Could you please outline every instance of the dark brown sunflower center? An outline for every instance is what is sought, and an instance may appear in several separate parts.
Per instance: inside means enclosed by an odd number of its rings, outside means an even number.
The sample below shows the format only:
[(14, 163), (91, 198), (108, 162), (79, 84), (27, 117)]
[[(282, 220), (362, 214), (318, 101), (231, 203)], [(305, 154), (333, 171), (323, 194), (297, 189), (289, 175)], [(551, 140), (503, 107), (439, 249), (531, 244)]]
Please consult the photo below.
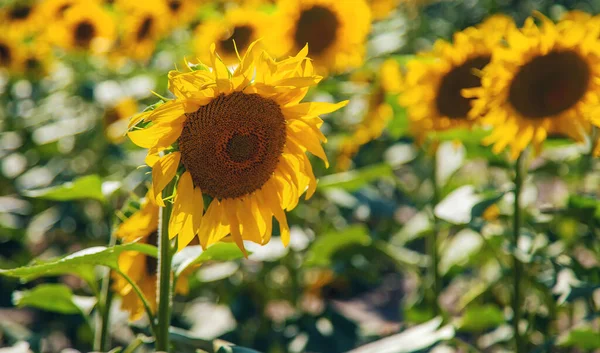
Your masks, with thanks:
[(10, 64), (12, 58), (12, 54), (10, 49), (7, 45), (0, 43), (0, 65), (6, 65)]
[[(220, 41), (220, 47), (226, 52), (230, 54), (235, 53), (235, 47), (237, 46), (238, 51), (243, 51), (250, 44), (251, 38), (253, 34), (253, 28), (249, 26), (236, 26), (233, 30), (230, 36), (226, 39)], [(234, 47), (234, 40), (236, 45)]]
[(40, 69), (41, 65), (40, 61), (36, 58), (32, 57), (30, 57), (25, 60), (25, 66), (28, 71), (34, 71)]
[(23, 20), (29, 17), (30, 14), (32, 9), (30, 6), (26, 5), (21, 5), (23, 6), (16, 6), (10, 10), (9, 15), (10, 18), (16, 20)]
[(461, 65), (454, 68), (442, 78), (436, 97), (436, 106), (439, 114), (454, 119), (465, 119), (471, 107), (470, 104), (471, 99), (463, 97), (461, 93), (462, 89), (480, 86), (480, 77), (474, 74), (474, 70), (482, 70), (490, 61), (490, 56), (480, 56), (469, 59)]
[(329, 8), (322, 6), (316, 5), (305, 10), (300, 14), (296, 27), (294, 38), (295, 45), (299, 48), (304, 47), (308, 42), (310, 54), (314, 55), (322, 55), (335, 41), (338, 33), (339, 23), (337, 16)]
[(168, 2), (168, 5), (170, 9), (172, 12), (176, 12), (180, 9), (182, 4), (181, 1), (177, 0), (172, 0)]
[(80, 22), (75, 28), (74, 34), (75, 44), (80, 47), (89, 47), (90, 44), (96, 33), (95, 26), (91, 22), (87, 21)]
[(196, 112), (189, 113), (179, 140), (179, 146), (184, 166), (191, 174), (194, 185), (213, 198), (221, 199), (242, 197), (259, 189), (270, 179), (278, 164), (286, 139), (286, 130), (285, 119), (278, 104), (257, 94), (245, 94), (241, 92), (235, 92), (228, 95), (219, 95), (208, 104), (199, 108)]
[[(145, 270), (147, 277), (151, 277), (157, 274), (157, 271), (158, 263), (156, 258), (151, 256), (145, 256)], [(155, 231), (150, 234), (146, 240), (146, 244), (157, 246), (158, 244), (158, 236), (157, 231)]]
[(148, 16), (142, 22), (137, 32), (137, 41), (141, 41), (147, 38), (149, 35), (152, 29), (154, 23), (154, 19), (152, 17)]
[(590, 69), (586, 61), (573, 51), (555, 51), (542, 56), (536, 57), (523, 66), (514, 78), (510, 86), (509, 101), (518, 112), (527, 118), (541, 118), (556, 115), (574, 106), (586, 93), (590, 78)]

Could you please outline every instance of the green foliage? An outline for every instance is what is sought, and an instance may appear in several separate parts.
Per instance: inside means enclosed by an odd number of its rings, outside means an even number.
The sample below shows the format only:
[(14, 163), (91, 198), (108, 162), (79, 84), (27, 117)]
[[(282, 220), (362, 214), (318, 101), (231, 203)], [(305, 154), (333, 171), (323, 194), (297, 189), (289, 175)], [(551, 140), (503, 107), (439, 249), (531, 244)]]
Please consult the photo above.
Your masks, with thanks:
[(305, 262), (305, 266), (321, 266), (326, 267), (331, 264), (333, 256), (340, 250), (348, 246), (357, 245), (366, 246), (371, 244), (371, 239), (367, 229), (363, 226), (358, 225), (356, 226), (352, 226), (342, 231), (329, 233), (318, 237), (312, 244), (307, 253), (307, 258)]
[(483, 305), (479, 306), (473, 305), (468, 307), (458, 323), (458, 330), (476, 332), (484, 331), (498, 326), (504, 323), (505, 321), (503, 312), (496, 306), (492, 305)]
[(202, 265), (204, 263), (210, 261), (215, 261), (219, 262), (236, 260), (244, 257), (242, 251), (233, 243), (217, 243), (210, 246), (204, 252), (201, 246), (188, 246), (174, 256), (172, 265), (176, 275), (182, 274), (186, 269)]
[(47, 311), (63, 314), (83, 314), (88, 311), (78, 305), (77, 304), (71, 288), (63, 284), (42, 284), (31, 290), (14, 292), (13, 297), (13, 302), (18, 307), (33, 307)]
[(393, 171), (390, 165), (386, 163), (380, 163), (382, 164), (377, 164), (351, 171), (334, 174), (326, 176), (320, 179), (318, 185), (318, 190), (326, 190), (334, 188), (340, 188), (349, 191), (355, 191), (369, 183), (379, 179), (393, 176)]
[(570, 331), (567, 335), (565, 339), (561, 341), (558, 345), (562, 347), (567, 347), (578, 348), (587, 351), (592, 351), (596, 349), (600, 349), (600, 338), (599, 334), (596, 329), (590, 328), (578, 328)]
[(44, 199), (58, 201), (64, 201), (84, 199), (94, 199), (103, 202), (107, 201), (106, 200), (102, 190), (103, 183), (101, 177), (97, 175), (88, 175), (60, 185), (36, 190), (31, 190), (23, 191), (23, 195), (27, 197)]
[(114, 269), (118, 269), (117, 259), (120, 254), (125, 251), (138, 251), (150, 256), (156, 257), (156, 247), (147, 244), (131, 243), (132, 244), (119, 245), (112, 247), (97, 246), (85, 249), (64, 257), (48, 261), (35, 261), (31, 264), (26, 266), (10, 269), (4, 269), (0, 270), (0, 275), (15, 277), (19, 278), (24, 281), (30, 281), (40, 277), (63, 275), (64, 274), (74, 274), (79, 276), (85, 280), (90, 284), (95, 283), (94, 266), (106, 266)]

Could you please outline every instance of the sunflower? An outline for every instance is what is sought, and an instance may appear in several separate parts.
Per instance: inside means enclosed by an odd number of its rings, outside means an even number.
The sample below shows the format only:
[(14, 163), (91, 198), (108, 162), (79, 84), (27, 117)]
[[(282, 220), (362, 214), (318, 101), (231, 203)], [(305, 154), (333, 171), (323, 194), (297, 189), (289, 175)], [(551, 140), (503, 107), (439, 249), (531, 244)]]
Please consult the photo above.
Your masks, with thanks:
[(501, 29), (513, 26), (512, 21), (498, 17), (492, 17), (478, 27), (471, 27), (455, 34), (453, 43), (442, 40), (436, 42), (431, 52), (423, 53), (407, 64), (407, 72), (404, 83), (403, 91), (399, 98), (400, 104), (406, 107), (411, 124), (411, 129), (420, 144), (428, 134), (455, 128), (469, 128), (475, 122), (467, 117), (471, 106), (470, 99), (464, 98), (461, 94), (462, 89), (480, 86), (480, 78), (476, 75), (476, 71), (483, 69), (490, 61), (492, 50), (499, 45), (504, 33)]
[(79, 2), (65, 10), (62, 20), (58, 21), (50, 31), (49, 35), (56, 44), (66, 49), (85, 50), (89, 50), (95, 53), (103, 53), (110, 49), (115, 39), (115, 24), (110, 14), (97, 4), (84, 2)]
[(198, 26), (194, 34), (195, 42), (196, 54), (200, 60), (207, 62), (210, 60), (210, 53), (209, 48), (212, 43), (216, 43), (216, 49), (222, 59), (227, 65), (239, 62), (238, 55), (243, 55), (251, 43), (267, 35), (266, 30), (270, 29), (269, 24), (269, 16), (262, 12), (248, 8), (235, 8), (226, 12), (224, 17), (219, 19), (212, 19), (205, 22)]
[[(153, 194), (159, 204), (165, 205), (161, 194), (166, 185), (182, 170), (177, 182), (169, 228), (169, 237), (178, 236), (179, 249), (183, 248), (198, 234), (201, 245), (205, 248), (230, 234), (234, 242), (245, 252), (243, 239), (263, 244), (270, 240), (273, 216), (278, 220), (282, 241), (287, 246), (290, 234), (284, 210), (293, 210), (304, 190), (308, 199), (316, 190), (316, 182), (306, 150), (329, 163), (321, 145), (326, 139), (319, 129), (322, 123), (319, 115), (335, 111), (348, 103), (299, 103), (310, 88), (323, 78), (315, 75), (306, 47), (295, 56), (276, 62), (265, 52), (252, 43), (234, 71), (230, 72), (215, 51), (215, 44), (211, 45), (210, 69), (200, 64), (201, 69), (189, 72), (170, 71), (169, 76), (169, 87), (175, 98), (137, 117), (132, 125), (150, 124), (146, 127), (128, 133), (134, 144), (150, 149), (146, 161), (152, 168)], [(206, 196), (208, 203), (205, 215), (203, 201)]]
[[(41, 20), (42, 13), (34, 1), (18, 1), (6, 7), (0, 8), (0, 22), (7, 32), (21, 36), (28, 36), (39, 30), (43, 24)], [(5, 35), (6, 31), (2, 34)]]
[(377, 138), (381, 135), (390, 119), (393, 117), (393, 109), (386, 101), (387, 94), (397, 94), (401, 89), (400, 85), (401, 75), (398, 63), (392, 59), (388, 59), (381, 64), (378, 74), (371, 86), (373, 87), (369, 98), (368, 106), (368, 110), (363, 120), (355, 131), (341, 142), (340, 153), (337, 160), (336, 167), (339, 170), (348, 170), (352, 161), (352, 157), (357, 153), (361, 146)]
[(40, 5), (40, 10), (47, 18), (47, 20), (52, 21), (63, 20), (65, 13), (68, 9), (76, 4), (82, 0), (44, 0)]
[(114, 143), (120, 143), (124, 138), (127, 131), (128, 124), (128, 120), (138, 112), (138, 104), (136, 100), (130, 97), (126, 98), (122, 99), (115, 105), (105, 110), (104, 117), (104, 126), (105, 134), (108, 140)]
[(493, 128), (491, 134), (483, 140), (485, 144), (493, 144), (493, 153), (499, 153), (509, 145), (511, 150), (510, 157), (515, 160), (531, 142), (538, 152), (542, 142), (550, 135), (564, 135), (579, 141), (584, 139), (585, 131), (589, 129), (588, 120), (590, 116), (590, 109), (597, 105), (599, 86), (597, 78), (600, 74), (600, 58), (597, 51), (600, 27), (572, 21), (563, 21), (556, 25), (546, 18), (540, 15), (542, 23), (540, 27), (536, 26), (533, 19), (529, 18), (521, 30), (511, 29), (507, 36), (507, 47), (499, 47), (494, 51), (491, 63), (483, 70), (482, 87), (466, 90), (464, 96), (475, 99), (470, 113), (471, 117), (481, 117), (481, 122)]
[(366, 38), (370, 30), (371, 18), (370, 9), (364, 0), (349, 0), (345, 1), (329, 0), (281, 0), (278, 4), (278, 13), (276, 17), (276, 29), (268, 42), (270, 52), (277, 55), (284, 56), (297, 51), (308, 44), (310, 51), (318, 72), (335, 71), (337, 72), (360, 66), (364, 60)]
[(166, 7), (167, 7), (171, 25), (173, 27), (180, 27), (185, 25), (191, 20), (195, 17), (199, 4), (198, 0), (164, 0)]
[[(148, 301), (151, 308), (155, 313), (157, 304), (156, 296), (157, 270), (157, 259), (135, 251), (127, 251), (119, 254), (118, 263), (119, 270), (135, 282)], [(157, 245), (157, 236), (159, 212), (158, 206), (148, 196), (142, 204), (141, 208), (119, 226), (115, 234), (123, 243), (137, 242), (145, 244)], [(131, 322), (141, 318), (144, 312), (143, 305), (130, 283), (113, 271), (113, 290), (122, 297), (122, 309), (129, 312)], [(185, 276), (180, 276), (176, 285), (176, 292), (182, 294), (188, 294), (188, 284)]]
[(41, 78), (46, 76), (52, 68), (54, 58), (51, 49), (48, 44), (41, 40), (35, 40), (23, 45), (23, 53), (18, 64), (18, 70), (25, 74), (27, 76), (33, 78)]
[(156, 42), (164, 35), (167, 29), (167, 19), (164, 15), (168, 10), (163, 1), (144, 1), (129, 9), (125, 22), (125, 27), (124, 36), (120, 52), (125, 55), (136, 60), (146, 60), (153, 54), (156, 46)]
[[(0, 70), (5, 69), (9, 71), (17, 70), (22, 59), (23, 55), (21, 46), (19, 42), (13, 36), (7, 35), (5, 36), (0, 36)], [(3, 28), (0, 28), (0, 31), (3, 31)]]

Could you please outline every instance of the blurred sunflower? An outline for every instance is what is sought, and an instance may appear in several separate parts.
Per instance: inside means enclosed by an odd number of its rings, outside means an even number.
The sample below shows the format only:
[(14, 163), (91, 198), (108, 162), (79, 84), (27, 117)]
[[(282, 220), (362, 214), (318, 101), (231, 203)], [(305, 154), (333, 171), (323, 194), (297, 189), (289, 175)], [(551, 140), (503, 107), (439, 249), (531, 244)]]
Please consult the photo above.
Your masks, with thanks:
[(226, 12), (224, 17), (219, 19), (212, 19), (202, 23), (197, 27), (194, 37), (196, 54), (199, 60), (206, 62), (210, 60), (210, 52), (209, 48), (212, 43), (216, 43), (216, 49), (225, 64), (230, 65), (239, 62), (237, 51), (239, 55), (243, 55), (251, 43), (267, 35), (266, 30), (270, 29), (269, 22), (269, 16), (262, 12), (248, 8), (235, 8)]
[(19, 65), (19, 70), (29, 77), (38, 79), (46, 76), (52, 68), (54, 58), (50, 46), (42, 40), (35, 40), (23, 45), (23, 54), (21, 57)]
[(407, 108), (407, 112), (411, 123), (411, 130), (421, 144), (426, 136), (435, 132), (456, 128), (468, 128), (474, 124), (474, 120), (468, 118), (468, 114), (471, 108), (471, 100), (460, 95), (462, 89), (480, 86), (480, 77), (475, 73), (484, 68), (490, 61), (492, 50), (497, 47), (505, 32), (498, 29), (514, 27), (512, 20), (503, 17), (493, 17), (479, 26), (468, 28), (463, 31), (455, 33), (453, 43), (438, 39), (431, 52), (423, 53), (407, 64), (407, 72), (404, 83), (402, 93), (399, 98), (399, 103)]
[(165, 14), (168, 10), (163, 2), (154, 0), (155, 1), (145, 1), (130, 8), (124, 21), (125, 26), (120, 53), (136, 60), (146, 60), (154, 53), (157, 41), (165, 34), (168, 24)]
[(388, 59), (381, 64), (376, 79), (371, 83), (372, 91), (369, 98), (367, 115), (366, 113), (363, 120), (353, 134), (347, 137), (341, 142), (340, 149), (336, 164), (336, 168), (341, 171), (349, 169), (352, 161), (353, 156), (357, 153), (361, 146), (379, 137), (383, 132), (389, 121), (393, 116), (393, 109), (386, 101), (387, 94), (397, 94), (401, 89), (401, 74), (398, 62), (392, 59)]
[(76, 4), (82, 0), (44, 0), (40, 5), (40, 11), (46, 16), (49, 21), (55, 21), (63, 19), (65, 13), (68, 9)]
[(349, 0), (345, 1), (327, 0), (281, 0), (278, 4), (278, 12), (276, 16), (275, 31), (266, 43), (271, 53), (281, 56), (296, 52), (308, 44), (311, 55), (318, 72), (334, 71), (338, 72), (360, 66), (364, 60), (366, 38), (370, 30), (371, 18), (370, 9), (364, 0)]
[[(156, 298), (157, 268), (157, 262), (155, 258), (133, 251), (128, 251), (120, 254), (118, 260), (118, 266), (120, 271), (128, 276), (140, 289), (146, 298), (152, 310), (156, 312), (157, 302)], [(137, 242), (145, 244), (157, 245), (157, 236), (159, 212), (158, 206), (147, 196), (140, 209), (120, 225), (115, 234), (123, 243)], [(141, 318), (144, 313), (144, 306), (130, 283), (117, 273), (113, 272), (113, 290), (122, 297), (121, 309), (129, 312), (130, 321), (134, 321)], [(185, 276), (180, 276), (175, 287), (176, 293), (187, 294), (188, 290), (188, 284)]]
[(191, 20), (195, 17), (197, 10), (199, 6), (199, 1), (195, 0), (164, 0), (165, 4), (169, 14), (170, 19), (169, 20), (171, 27), (181, 27), (187, 24)]
[(136, 100), (130, 97), (122, 99), (115, 105), (105, 110), (104, 117), (104, 129), (106, 138), (113, 143), (118, 143), (122, 142), (126, 135), (128, 124), (128, 120), (138, 112), (138, 104)]
[[(39, 30), (44, 23), (41, 19), (41, 12), (38, 5), (34, 2), (30, 1), (18, 1), (8, 6), (0, 8), (0, 22), (5, 30), (13, 34), (25, 37)], [(5, 35), (6, 31), (2, 34)]]
[(530, 17), (521, 30), (511, 29), (507, 36), (507, 47), (499, 47), (494, 51), (490, 65), (483, 70), (482, 87), (465, 90), (465, 96), (475, 99), (470, 114), (473, 117), (481, 116), (481, 122), (492, 127), (492, 133), (483, 140), (485, 144), (493, 144), (493, 153), (499, 153), (510, 145), (510, 157), (515, 160), (531, 142), (538, 152), (542, 142), (550, 135), (558, 134), (570, 137), (577, 141), (583, 140), (586, 132), (589, 128), (590, 109), (597, 105), (600, 87), (597, 78), (600, 74), (600, 57), (597, 51), (600, 26), (587, 26), (585, 22), (563, 21), (556, 25), (546, 18), (540, 15), (542, 23), (539, 28)]
[(97, 4), (84, 2), (80, 2), (68, 8), (65, 12), (62, 20), (58, 21), (50, 31), (50, 37), (56, 44), (66, 49), (85, 50), (89, 50), (95, 53), (102, 53), (108, 51), (111, 47), (115, 38), (115, 24), (113, 19), (108, 12)]
[[(184, 169), (177, 182), (169, 228), (169, 237), (178, 236), (178, 247), (183, 248), (198, 234), (201, 245), (205, 248), (230, 234), (234, 242), (245, 252), (243, 239), (263, 244), (270, 240), (273, 216), (278, 220), (283, 244), (288, 245), (290, 234), (284, 210), (292, 210), (297, 204), (301, 194), (307, 190), (307, 199), (316, 190), (316, 182), (306, 150), (327, 162), (327, 158), (321, 145), (326, 139), (319, 129), (322, 123), (319, 115), (334, 111), (348, 103), (299, 103), (311, 87), (323, 78), (315, 75), (306, 47), (296, 56), (277, 62), (252, 43), (234, 71), (230, 72), (215, 51), (215, 44), (211, 46), (210, 70), (200, 70), (189, 72), (170, 71), (169, 76), (169, 88), (176, 98), (136, 117), (132, 125), (150, 123), (147, 127), (129, 132), (130, 139), (139, 146), (149, 149), (146, 161), (152, 168), (152, 192), (158, 203), (164, 205), (161, 192), (176, 175), (178, 169)], [(204, 216), (204, 196), (211, 200)], [(161, 157), (157, 154), (161, 151), (166, 153)]]
[[(21, 46), (19, 42), (9, 35), (0, 36), (0, 69), (3, 68), (9, 71), (15, 70), (19, 68), (23, 55)], [(0, 27), (0, 31), (4, 31), (3, 27)]]

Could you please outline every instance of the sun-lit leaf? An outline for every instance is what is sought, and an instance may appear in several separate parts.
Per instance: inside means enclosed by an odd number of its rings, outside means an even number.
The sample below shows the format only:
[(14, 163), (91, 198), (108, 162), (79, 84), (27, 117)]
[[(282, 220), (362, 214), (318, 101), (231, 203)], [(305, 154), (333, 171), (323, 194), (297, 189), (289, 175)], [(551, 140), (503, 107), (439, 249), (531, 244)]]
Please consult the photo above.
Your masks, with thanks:
[(324, 177), (319, 180), (318, 189), (321, 190), (325, 190), (333, 188), (341, 188), (347, 191), (354, 191), (369, 183), (382, 178), (393, 176), (393, 171), (390, 165), (386, 163), (381, 163), (351, 171), (334, 174)]
[(600, 349), (600, 337), (597, 331), (591, 328), (578, 328), (571, 331), (568, 334), (565, 338), (559, 341), (558, 345), (564, 347), (575, 347), (587, 351), (591, 351), (596, 349)]
[(132, 244), (119, 245), (112, 247), (99, 246), (85, 249), (64, 257), (48, 261), (38, 261), (22, 267), (11, 269), (0, 269), (0, 275), (19, 278), (23, 281), (29, 281), (40, 277), (70, 274), (78, 275), (90, 283), (94, 281), (94, 267), (99, 265), (102, 266), (107, 266), (114, 269), (118, 267), (117, 262), (119, 254), (125, 251), (138, 251), (150, 256), (156, 257), (157, 254), (156, 247), (147, 244), (131, 243)]
[(335, 253), (345, 247), (353, 245), (359, 245), (366, 246), (371, 243), (371, 238), (367, 229), (363, 226), (352, 226), (342, 231), (325, 234), (317, 237), (308, 250), (307, 257), (305, 264), (308, 266), (329, 266)]
[(172, 264), (174, 270), (177, 276), (192, 266), (196, 266), (208, 261), (217, 261), (222, 262), (235, 260), (245, 257), (235, 243), (227, 243), (221, 242), (213, 245), (204, 250), (199, 245), (193, 246), (188, 246), (174, 256)]
[(106, 201), (105, 196), (102, 191), (102, 179), (97, 175), (88, 175), (60, 185), (34, 190), (25, 190), (21, 193), (27, 197), (45, 199), (57, 201), (65, 201), (83, 199), (94, 199), (102, 202)]
[(52, 312), (63, 314), (83, 314), (84, 312), (77, 303), (76, 298), (73, 294), (72, 289), (63, 284), (42, 284), (30, 290), (13, 292), (13, 303), (18, 307), (32, 307)]
[(505, 322), (504, 316), (502, 310), (496, 306), (492, 305), (484, 305), (480, 306), (472, 306), (468, 307), (460, 320), (458, 324), (458, 330), (463, 331), (473, 331), (478, 332), (493, 328), (498, 326)]
[(448, 340), (454, 337), (455, 331), (453, 327), (449, 325), (440, 327), (444, 319), (437, 317), (427, 322), (417, 326), (412, 327), (402, 332), (382, 339), (352, 350), (346, 353), (405, 353), (421, 351), (441, 341)]

